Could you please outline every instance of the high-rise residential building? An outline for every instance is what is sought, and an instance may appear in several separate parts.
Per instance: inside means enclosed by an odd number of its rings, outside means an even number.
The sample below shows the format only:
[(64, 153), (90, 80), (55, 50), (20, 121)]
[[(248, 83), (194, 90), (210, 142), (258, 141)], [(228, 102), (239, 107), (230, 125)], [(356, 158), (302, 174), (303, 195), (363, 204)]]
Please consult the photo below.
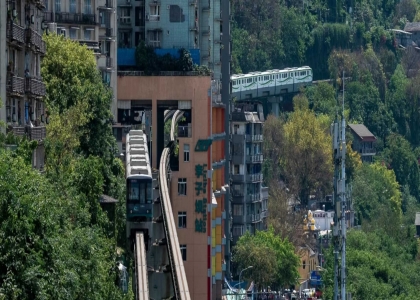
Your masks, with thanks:
[(246, 105), (239, 106), (239, 104), (231, 114), (231, 168), (232, 222), (232, 230), (233, 244), (236, 244), (240, 236), (247, 231), (253, 234), (258, 230), (264, 230), (268, 227), (266, 223), (267, 216), (268, 192), (268, 188), (263, 186), (263, 179), (262, 168), (263, 156), (262, 152), (263, 142), (263, 134), (262, 127), (264, 120), (263, 112), (259, 113), (254, 110), (252, 104), (250, 108)]
[(6, 123), (6, 132), (11, 132), (17, 136), (26, 136), (31, 140), (38, 140), (38, 145), (34, 152), (32, 161), (35, 168), (43, 169), (44, 161), (44, 152), (43, 141), (46, 135), (45, 125), (48, 121), (43, 100), (46, 92), (41, 76), (41, 60), (46, 50), (45, 43), (42, 39), (42, 22), (44, 2), (35, 0), (2, 0), (0, 4), (0, 97), (3, 104), (0, 110), (0, 120)]
[[(148, 0), (144, 1), (134, 0), (118, 0), (118, 49), (126, 48), (133, 49), (143, 40), (145, 44), (155, 47), (157, 53), (167, 53), (176, 54), (178, 49), (184, 48), (190, 51), (193, 57), (195, 63), (208, 66), (213, 72), (213, 78), (217, 80), (221, 79), (221, 34), (222, 22), (220, 5), (222, 0)], [(120, 53), (127, 53), (123, 51)]]
[(113, 91), (114, 97), (112, 103), (111, 110), (115, 120), (116, 119), (117, 109), (116, 95), (117, 91), (116, 70), (117, 63), (116, 40), (117, 31), (116, 12), (116, 0), (43, 0), (45, 7), (45, 11), (42, 19), (44, 23), (48, 25), (48, 30), (61, 34), (84, 45), (93, 50), (96, 55), (98, 69), (100, 70), (104, 83), (110, 86)]

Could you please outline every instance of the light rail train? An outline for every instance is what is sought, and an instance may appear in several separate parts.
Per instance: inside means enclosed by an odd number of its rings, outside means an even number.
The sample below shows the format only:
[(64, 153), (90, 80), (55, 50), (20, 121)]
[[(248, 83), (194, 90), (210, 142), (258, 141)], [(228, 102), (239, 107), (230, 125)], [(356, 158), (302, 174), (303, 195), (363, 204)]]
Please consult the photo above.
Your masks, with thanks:
[(288, 68), (280, 70), (279, 69), (269, 70), (262, 72), (253, 72), (246, 74), (236, 74), (231, 76), (231, 96), (235, 97), (239, 100), (276, 95), (284, 93), (290, 93), (299, 92), (300, 88), (312, 84), (313, 77), (313, 73), (311, 68), (307, 66), (296, 68)]

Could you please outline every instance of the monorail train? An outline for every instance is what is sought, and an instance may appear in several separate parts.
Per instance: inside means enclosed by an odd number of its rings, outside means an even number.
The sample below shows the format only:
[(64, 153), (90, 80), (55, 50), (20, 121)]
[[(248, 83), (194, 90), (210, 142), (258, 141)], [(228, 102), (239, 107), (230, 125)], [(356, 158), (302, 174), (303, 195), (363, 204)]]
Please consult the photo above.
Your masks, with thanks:
[(237, 74), (231, 76), (231, 95), (239, 100), (276, 95), (283, 93), (287, 93), (298, 92), (302, 86), (307, 86), (312, 84), (313, 77), (313, 73), (311, 68), (307, 66), (296, 68), (288, 68), (281, 70), (276, 69), (274, 70), (269, 70), (262, 72), (254, 72), (246, 74)]
[(149, 158), (146, 134), (141, 130), (131, 130), (126, 136), (126, 196), (127, 222), (142, 222), (151, 221), (153, 214), (153, 180)]

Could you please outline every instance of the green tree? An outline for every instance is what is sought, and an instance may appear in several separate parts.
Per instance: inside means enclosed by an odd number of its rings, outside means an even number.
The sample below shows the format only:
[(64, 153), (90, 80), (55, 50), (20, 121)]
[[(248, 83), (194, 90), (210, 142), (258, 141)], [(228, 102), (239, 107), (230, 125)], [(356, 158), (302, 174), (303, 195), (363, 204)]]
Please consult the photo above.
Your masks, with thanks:
[(298, 257), (294, 252), (294, 247), (287, 239), (283, 239), (274, 233), (274, 229), (271, 227), (266, 231), (258, 231), (252, 236), (248, 231), (239, 240), (234, 249), (234, 254), (233, 259), (239, 266), (241, 270), (251, 265), (254, 267), (248, 271), (243, 277), (255, 281), (261, 288), (273, 283), (278, 287), (283, 287), (295, 283), (298, 277), (297, 269), (299, 265), (300, 261)]
[(280, 158), (280, 163), (282, 171), (286, 184), (293, 193), (299, 197), (301, 204), (306, 205), (311, 193), (317, 193), (328, 190), (331, 184), (332, 166), (331, 138), (329, 134), (329, 128), (325, 128), (320, 120), (315, 116), (314, 112), (307, 108), (307, 101), (304, 96), (303, 103), (306, 101), (306, 104), (301, 104), (297, 109), (298, 98), (294, 99), (295, 111), (291, 114), (289, 119), (284, 126), (285, 151)]
[(114, 248), (111, 241), (104, 236), (100, 228), (87, 226), (85, 220), (89, 213), (74, 201), (78, 194), (69, 195), (61, 190), (20, 158), (9, 151), (0, 149), (0, 176), (4, 182), (0, 186), (0, 245), (0, 299), (123, 299), (123, 295), (114, 284), (116, 277)]
[[(393, 170), (387, 169), (384, 165), (377, 163), (373, 164), (364, 164), (356, 173), (353, 183), (353, 190), (352, 197), (355, 205), (355, 209), (359, 216), (359, 220), (362, 224), (365, 221), (374, 223), (383, 212), (380, 208), (384, 208), (387, 213), (386, 218), (388, 221), (391, 217), (396, 221), (392, 223), (397, 225), (400, 221), (402, 211), (401, 210), (401, 195), (400, 186), (397, 181)], [(386, 223), (381, 225), (386, 225)]]
[(409, 142), (401, 136), (397, 134), (391, 134), (387, 139), (387, 148), (385, 148), (382, 155), (387, 163), (393, 170), (395, 173), (396, 179), (401, 186), (408, 185), (410, 190), (411, 195), (415, 197), (420, 200), (419, 188), (420, 180), (418, 161)]

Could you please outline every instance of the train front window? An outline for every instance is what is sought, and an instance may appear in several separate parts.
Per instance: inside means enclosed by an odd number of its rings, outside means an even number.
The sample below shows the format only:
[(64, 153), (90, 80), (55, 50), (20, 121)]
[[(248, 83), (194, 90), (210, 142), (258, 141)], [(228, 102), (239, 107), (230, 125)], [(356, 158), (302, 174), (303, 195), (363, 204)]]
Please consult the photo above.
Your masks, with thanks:
[(127, 184), (128, 186), (128, 201), (134, 203), (140, 203), (142, 204), (147, 203), (151, 203), (153, 199), (152, 198), (152, 185), (151, 181), (139, 180), (134, 180), (129, 180)]
[(139, 199), (139, 188), (140, 182), (136, 180), (132, 180), (128, 182), (128, 200), (131, 202), (137, 202)]

